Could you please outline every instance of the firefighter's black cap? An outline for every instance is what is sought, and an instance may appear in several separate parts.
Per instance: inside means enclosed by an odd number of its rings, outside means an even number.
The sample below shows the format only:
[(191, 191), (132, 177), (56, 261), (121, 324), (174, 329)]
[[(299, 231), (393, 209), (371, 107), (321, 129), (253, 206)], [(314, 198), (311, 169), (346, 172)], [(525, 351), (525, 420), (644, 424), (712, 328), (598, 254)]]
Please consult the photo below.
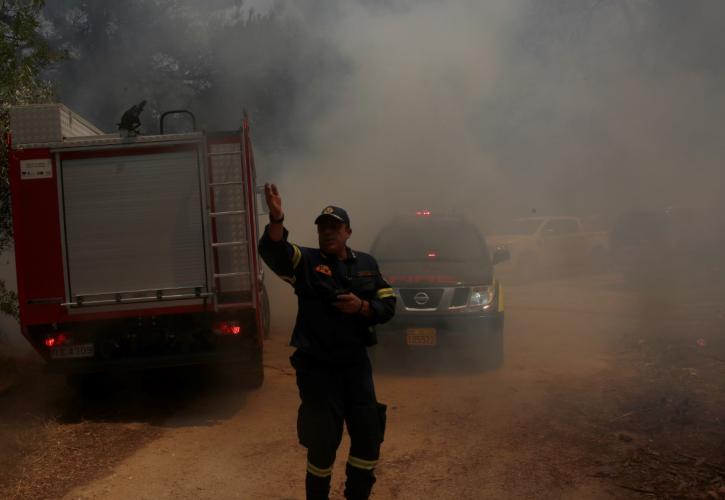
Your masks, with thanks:
[(326, 217), (330, 217), (343, 223), (350, 227), (350, 220), (348, 215), (346, 211), (340, 207), (332, 206), (328, 206), (323, 209), (321, 213), (315, 220), (315, 224), (319, 224), (322, 219)]

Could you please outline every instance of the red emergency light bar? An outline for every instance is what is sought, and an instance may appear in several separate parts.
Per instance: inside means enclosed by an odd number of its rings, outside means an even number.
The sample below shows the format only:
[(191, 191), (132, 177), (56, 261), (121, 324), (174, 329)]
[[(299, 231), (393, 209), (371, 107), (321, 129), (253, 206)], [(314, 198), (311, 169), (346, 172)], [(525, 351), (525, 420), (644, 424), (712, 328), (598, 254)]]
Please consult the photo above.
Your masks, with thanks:
[(416, 211), (416, 216), (423, 216), (427, 217), (428, 216), (432, 216), (431, 211), (427, 210), (418, 210), (420, 211)]

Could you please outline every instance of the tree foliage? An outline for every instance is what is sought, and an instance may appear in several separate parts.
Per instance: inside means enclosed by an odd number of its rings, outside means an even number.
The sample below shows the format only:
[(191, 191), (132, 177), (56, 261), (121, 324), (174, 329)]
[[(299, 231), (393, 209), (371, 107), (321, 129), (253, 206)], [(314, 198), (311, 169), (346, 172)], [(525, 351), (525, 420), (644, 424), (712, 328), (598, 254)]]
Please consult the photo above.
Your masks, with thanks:
[[(26, 1), (18, 0), (5, 0), (0, 3), (0, 133), (4, 139), (9, 132), (9, 110), (12, 105), (49, 102), (53, 94), (51, 84), (40, 77), (41, 72), (62, 57), (61, 53), (52, 49), (40, 32), (40, 19), (44, 2), (39, 0)], [(0, 146), (0, 224), (0, 251), (5, 250), (10, 245), (12, 234), (10, 211), (8, 177), (8, 155), (7, 142), (3, 140)]]
[[(6, 138), (9, 131), (9, 110), (12, 105), (48, 102), (52, 96), (52, 85), (40, 77), (41, 72), (62, 57), (61, 53), (52, 49), (40, 31), (41, 14), (44, 2), (39, 0), (26, 1), (18, 0), (2, 0), (0, 4), (0, 134), (3, 139), (0, 145), (0, 252), (5, 250), (10, 246), (12, 239), (12, 230), (8, 176), (8, 167), (9, 153)], [(17, 317), (17, 298), (14, 292), (6, 289), (4, 283), (0, 282), (0, 311)]]
[[(293, 123), (300, 106), (300, 97), (319, 84), (320, 78), (336, 79), (346, 68), (336, 48), (315, 34), (306, 16), (315, 11), (310, 0), (296, 2), (278, 1), (265, 12), (256, 12), (241, 0), (133, 0), (126, 2), (89, 2), (81, 0), (48, 0), (44, 13), (51, 27), (50, 43), (70, 53), (69, 59), (50, 75), (63, 102), (104, 130), (112, 131), (124, 110), (142, 99), (147, 101), (142, 130), (148, 134), (157, 131), (159, 114), (170, 109), (188, 109), (194, 111), (201, 127), (220, 130), (237, 128), (244, 108), (248, 110), (254, 122), (255, 143), (260, 151), (279, 151), (299, 147), (303, 139), (300, 126)], [(322, 103), (308, 103), (317, 110), (325, 107)]]

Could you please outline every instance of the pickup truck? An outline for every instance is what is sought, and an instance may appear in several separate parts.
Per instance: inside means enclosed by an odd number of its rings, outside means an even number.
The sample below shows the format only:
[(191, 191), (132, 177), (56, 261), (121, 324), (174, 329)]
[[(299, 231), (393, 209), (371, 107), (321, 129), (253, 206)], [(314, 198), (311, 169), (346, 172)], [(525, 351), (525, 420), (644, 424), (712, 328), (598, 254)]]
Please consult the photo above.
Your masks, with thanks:
[(488, 236), (489, 243), (493, 248), (500, 247), (508, 249), (511, 255), (511, 263), (501, 266), (500, 272), (509, 274), (518, 279), (531, 279), (543, 276), (559, 275), (586, 269), (598, 268), (605, 264), (609, 254), (609, 237), (606, 231), (588, 229), (580, 218), (571, 216), (538, 216), (516, 219), (496, 233)]
[(494, 266), (508, 258), (505, 248), (490, 253), (485, 239), (475, 226), (460, 215), (441, 215), (422, 210), (413, 215), (398, 217), (381, 229), (370, 251), (378, 260), (382, 273), (395, 291), (397, 297), (396, 314), (392, 320), (379, 328), (379, 344), (372, 353), (376, 359), (391, 355), (400, 366), (430, 355), (434, 362), (452, 358), (471, 358), (477, 368), (494, 369), (502, 366), (504, 355), (504, 310), (503, 287), (494, 274)]

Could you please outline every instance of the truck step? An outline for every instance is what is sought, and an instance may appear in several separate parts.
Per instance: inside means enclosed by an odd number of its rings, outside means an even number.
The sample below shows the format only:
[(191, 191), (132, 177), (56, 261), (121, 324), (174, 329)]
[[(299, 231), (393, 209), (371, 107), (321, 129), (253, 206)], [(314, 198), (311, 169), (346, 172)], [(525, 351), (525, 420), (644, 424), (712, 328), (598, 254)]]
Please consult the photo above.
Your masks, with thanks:
[(246, 210), (237, 210), (235, 211), (231, 211), (213, 212), (209, 212), (209, 215), (212, 217), (224, 216), (235, 215), (241, 215), (246, 214)]
[(241, 156), (241, 152), (239, 151), (230, 151), (232, 152), (228, 152), (208, 153), (207, 156), (210, 157), (231, 156)]
[(243, 181), (229, 181), (227, 182), (223, 182), (211, 183), (210, 182), (209, 187), (213, 188), (221, 186), (242, 185), (244, 184)]
[(255, 305), (254, 304), (253, 302), (240, 302), (236, 303), (225, 303), (221, 304), (217, 303), (216, 306), (217, 309), (222, 309), (245, 308), (251, 308)]
[(243, 246), (248, 244), (248, 241), (244, 240), (242, 241), (238, 241), (218, 242), (212, 243), (212, 247), (215, 248), (222, 247), (239, 246)]
[(252, 273), (248, 272), (233, 272), (229, 273), (216, 273), (213, 275), (215, 279), (222, 278), (233, 277), (244, 276), (248, 276)]

